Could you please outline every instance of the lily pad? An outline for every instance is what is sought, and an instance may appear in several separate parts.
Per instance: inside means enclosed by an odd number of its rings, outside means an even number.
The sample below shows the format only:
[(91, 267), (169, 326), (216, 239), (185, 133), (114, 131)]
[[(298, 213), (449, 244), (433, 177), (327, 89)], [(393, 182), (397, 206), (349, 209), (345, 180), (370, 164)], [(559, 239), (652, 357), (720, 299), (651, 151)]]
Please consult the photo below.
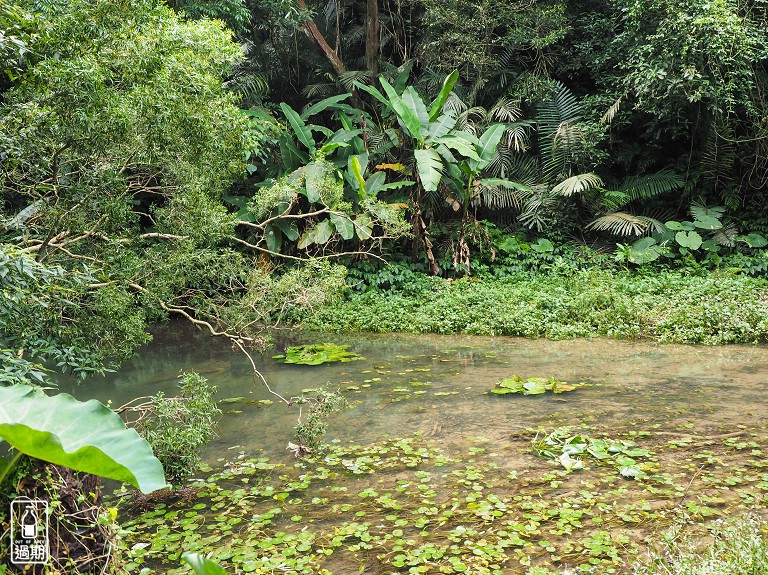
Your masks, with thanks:
[(552, 378), (545, 378), (535, 377), (524, 380), (519, 376), (516, 375), (511, 378), (505, 379), (495, 385), (491, 392), (498, 395), (512, 394), (533, 395), (541, 395), (549, 391), (556, 394), (572, 391), (586, 384), (571, 384)]
[(307, 365), (319, 365), (323, 363), (340, 362), (344, 363), (356, 360), (363, 359), (361, 355), (347, 350), (349, 346), (326, 343), (313, 344), (288, 347), (285, 354), (272, 356), (281, 363)]

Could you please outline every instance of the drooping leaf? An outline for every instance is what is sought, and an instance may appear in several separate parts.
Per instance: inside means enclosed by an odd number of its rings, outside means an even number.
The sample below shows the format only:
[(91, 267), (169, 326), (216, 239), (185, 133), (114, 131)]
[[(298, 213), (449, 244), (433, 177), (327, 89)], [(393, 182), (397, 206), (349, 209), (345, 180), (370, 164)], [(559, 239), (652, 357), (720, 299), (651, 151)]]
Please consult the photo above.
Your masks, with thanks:
[(390, 182), (382, 185), (381, 190), (382, 191), (394, 189), (398, 189), (404, 187), (409, 187), (415, 185), (415, 182), (410, 180), (400, 180), (402, 181)]
[(350, 218), (333, 213), (330, 216), (330, 220), (333, 224), (338, 232), (344, 240), (349, 240), (353, 238), (355, 233), (355, 228), (354, 224)]
[(329, 220), (323, 220), (318, 223), (314, 229), (313, 234), (313, 241), (319, 245), (323, 245), (328, 242), (333, 234), (333, 226)]
[(320, 154), (326, 155), (335, 150), (341, 147), (347, 147), (350, 145), (345, 142), (329, 142), (325, 144), (320, 148)]
[(264, 236), (268, 249), (272, 252), (279, 253), (282, 245), (282, 231), (275, 225), (271, 223), (265, 227)]
[(315, 154), (315, 145), (311, 130), (302, 119), (290, 106), (285, 103), (281, 103), (280, 106), (291, 126), (299, 141), (307, 147), (311, 154)]
[(301, 236), (297, 244), (297, 248), (302, 250), (306, 248), (314, 243), (314, 230), (306, 230)]
[(389, 109), (394, 109), (391, 103), (379, 90), (374, 87), (357, 82), (354, 82), (354, 86), (363, 91), (369, 94)]
[(365, 180), (362, 173), (363, 169), (360, 162), (358, 156), (351, 156), (349, 159), (349, 168), (358, 186), (359, 195), (360, 199), (365, 198), (366, 194)]
[(449, 135), (439, 138), (433, 140), (436, 143), (442, 144), (465, 157), (479, 162), (481, 159), (475, 147), (470, 143), (465, 140), (465, 139)]
[(346, 94), (337, 95), (326, 98), (306, 108), (301, 114), (301, 118), (305, 121), (309, 119), (312, 116), (330, 108), (336, 107), (336, 105), (350, 97), (352, 93), (344, 93)]
[(401, 163), (384, 163), (374, 166), (380, 170), (387, 169), (399, 172), (407, 173), (407, 166)]
[(321, 192), (323, 188), (323, 183), (328, 173), (328, 166), (324, 163), (312, 162), (306, 165), (305, 180), (306, 196), (310, 203), (316, 203), (320, 201), (321, 197)]
[(0, 437), (20, 452), (39, 459), (76, 470), (128, 483), (147, 493), (167, 487), (161, 462), (153, 455), (150, 445), (134, 430), (126, 428), (125, 424), (117, 414), (96, 400), (81, 402), (66, 393), (48, 397), (28, 385), (0, 386)]
[(399, 73), (397, 78), (396, 78), (394, 86), (398, 93), (401, 93), (405, 86), (407, 82), (414, 64), (416, 60), (410, 60), (402, 66), (402, 71)]
[(383, 171), (379, 171), (372, 174), (368, 179), (365, 184), (366, 195), (372, 198), (375, 198), (379, 192), (383, 190), (386, 180), (386, 175)]
[(416, 160), (419, 175), (422, 185), (426, 191), (436, 191), (442, 175), (442, 169), (443, 165), (440, 156), (435, 150), (431, 149), (420, 149), (414, 150), (414, 156)]

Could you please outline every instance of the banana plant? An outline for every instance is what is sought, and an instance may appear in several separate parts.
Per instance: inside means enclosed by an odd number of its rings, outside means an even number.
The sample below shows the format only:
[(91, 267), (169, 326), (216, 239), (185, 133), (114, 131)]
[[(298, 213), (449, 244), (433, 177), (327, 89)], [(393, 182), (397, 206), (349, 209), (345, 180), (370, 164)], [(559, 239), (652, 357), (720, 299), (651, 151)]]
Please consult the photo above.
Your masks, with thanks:
[(441, 183), (460, 199), (462, 210), (462, 232), (460, 242), (462, 251), (467, 251), (464, 230), (467, 221), (469, 205), (480, 187), (511, 187), (519, 189), (528, 189), (521, 184), (498, 178), (481, 178), (481, 173), (492, 161), (497, 147), (507, 127), (505, 124), (493, 124), (479, 137), (457, 128), (457, 115), (442, 110), (459, 76), (458, 70), (445, 77), (441, 90), (428, 109), (423, 99), (412, 86), (405, 87), (401, 93), (382, 76), (379, 80), (384, 93), (374, 87), (356, 83), (357, 87), (369, 94), (384, 106), (385, 110), (395, 117), (406, 142), (403, 151), (412, 150), (412, 158), (403, 158), (407, 162), (413, 161), (417, 184), (412, 199), (412, 224), (417, 241), (421, 238), (433, 274), (438, 271), (422, 214), (422, 192), (436, 192)]

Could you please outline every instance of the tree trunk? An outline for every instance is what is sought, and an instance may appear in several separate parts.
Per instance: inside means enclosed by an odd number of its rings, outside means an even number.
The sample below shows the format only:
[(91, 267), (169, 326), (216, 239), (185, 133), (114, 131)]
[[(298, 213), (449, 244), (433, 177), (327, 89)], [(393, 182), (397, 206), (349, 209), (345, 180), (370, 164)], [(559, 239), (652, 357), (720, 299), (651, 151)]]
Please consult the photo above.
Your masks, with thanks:
[[(329, 62), (335, 71), (337, 75), (342, 75), (347, 71), (342, 60), (328, 43), (312, 19), (307, 19), (301, 28), (304, 32), (320, 51)], [(308, 10), (305, 0), (296, 0), (300, 9)]]
[(367, 0), (367, 16), (366, 20), (367, 30), (366, 53), (366, 64), (369, 71), (375, 74), (379, 72), (379, 15), (378, 0)]

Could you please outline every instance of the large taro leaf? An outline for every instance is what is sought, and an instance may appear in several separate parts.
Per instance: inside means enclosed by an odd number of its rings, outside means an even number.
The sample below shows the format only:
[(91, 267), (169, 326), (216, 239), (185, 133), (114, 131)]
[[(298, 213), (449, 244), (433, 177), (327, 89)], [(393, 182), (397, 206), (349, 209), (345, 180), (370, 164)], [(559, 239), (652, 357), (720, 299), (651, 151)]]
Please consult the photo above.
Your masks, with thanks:
[(154, 455), (149, 444), (132, 429), (128, 429), (117, 414), (96, 400), (81, 402), (67, 394), (46, 396), (30, 386), (16, 385), (8, 387), (0, 387), (0, 437), (20, 452), (39, 459), (76, 470), (128, 483), (147, 493), (166, 487), (162, 465)]

